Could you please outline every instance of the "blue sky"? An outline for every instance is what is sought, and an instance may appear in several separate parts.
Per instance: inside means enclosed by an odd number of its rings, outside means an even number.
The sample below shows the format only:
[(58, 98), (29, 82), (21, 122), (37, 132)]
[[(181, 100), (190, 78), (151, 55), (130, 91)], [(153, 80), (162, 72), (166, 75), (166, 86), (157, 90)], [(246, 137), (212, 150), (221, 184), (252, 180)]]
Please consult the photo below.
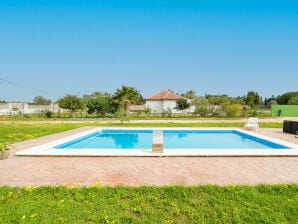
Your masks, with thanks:
[[(67, 94), (88, 94), (94, 91), (113, 92), (123, 84), (136, 87), (144, 97), (164, 89), (171, 89), (180, 93), (193, 89), (198, 95), (211, 94), (228, 94), (232, 96), (244, 95), (250, 90), (255, 90), (265, 97), (291, 91), (298, 91), (298, 2), (294, 0), (244, 0), (240, 1), (224, 0), (105, 0), (53, 0), (49, 1), (35, 0), (0, 0), (0, 6), (0, 100), (30, 101), (39, 94), (54, 100)], [(1, 79), (7, 80), (13, 83), (6, 82)]]

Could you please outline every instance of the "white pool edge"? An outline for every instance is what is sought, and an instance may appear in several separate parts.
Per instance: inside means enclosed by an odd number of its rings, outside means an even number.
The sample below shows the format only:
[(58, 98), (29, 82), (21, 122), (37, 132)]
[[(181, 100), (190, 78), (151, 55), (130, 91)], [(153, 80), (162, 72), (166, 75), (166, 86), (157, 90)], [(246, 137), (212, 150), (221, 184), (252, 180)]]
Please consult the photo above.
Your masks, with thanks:
[[(121, 128), (117, 127), (113, 128), (97, 127), (96, 128), (56, 140), (20, 151), (16, 152), (15, 155), (20, 156), (85, 156), (89, 157), (96, 156), (131, 156), (150, 157), (173, 156), (298, 156), (298, 145), (274, 138), (258, 134), (258, 133), (249, 132), (239, 128), (164, 128)], [(151, 150), (137, 149), (127, 149), (123, 150), (117, 149), (102, 149), (98, 150), (94, 149), (70, 149), (64, 150), (53, 148), (56, 146), (75, 139), (92, 133), (96, 131), (101, 131), (102, 129), (127, 130), (234, 130), (282, 145), (290, 148), (288, 149), (185, 149), (181, 150), (177, 149), (164, 149), (163, 153), (152, 153)]]

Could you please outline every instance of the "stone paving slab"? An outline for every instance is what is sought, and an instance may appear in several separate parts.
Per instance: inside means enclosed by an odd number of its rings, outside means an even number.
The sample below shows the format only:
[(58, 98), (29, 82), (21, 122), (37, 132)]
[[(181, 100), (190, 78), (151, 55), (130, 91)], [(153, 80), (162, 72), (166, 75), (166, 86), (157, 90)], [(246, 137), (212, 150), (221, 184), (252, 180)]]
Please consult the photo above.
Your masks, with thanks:
[[(263, 184), (298, 183), (298, 157), (156, 157), (152, 158), (144, 157), (26, 157), (14, 156), (12, 151), (9, 158), (4, 160), (0, 160), (0, 185), (23, 186), (31, 184), (39, 185), (61, 185), (66, 184), (70, 185), (75, 182), (84, 185), (91, 185), (100, 180), (106, 185), (112, 186), (119, 185), (135, 186), (150, 185), (187, 185), (185, 186), (208, 184), (224, 185), (233, 184), (250, 185)], [(63, 137), (77, 133), (95, 127), (86, 127), (22, 142), (15, 144), (16, 151), (21, 150)], [(293, 143), (298, 144), (298, 139), (293, 135), (282, 133), (282, 129), (261, 129), (258, 133), (288, 141)]]

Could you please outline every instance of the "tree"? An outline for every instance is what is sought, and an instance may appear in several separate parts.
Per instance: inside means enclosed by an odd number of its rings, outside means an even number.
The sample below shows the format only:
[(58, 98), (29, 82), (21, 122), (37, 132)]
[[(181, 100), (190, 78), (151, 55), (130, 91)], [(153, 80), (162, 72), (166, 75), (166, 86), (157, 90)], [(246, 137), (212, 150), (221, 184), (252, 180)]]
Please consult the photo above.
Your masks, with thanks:
[(49, 99), (44, 98), (46, 97), (40, 96), (36, 96), (35, 98), (34, 96), (33, 103), (33, 104), (40, 105), (47, 105), (51, 104), (52, 101)]
[(206, 94), (206, 99), (208, 99), (209, 103), (212, 105), (225, 105), (230, 103), (231, 99), (228, 95), (224, 94), (220, 95), (214, 95)]
[[(288, 105), (291, 98), (297, 96), (298, 96), (298, 92), (289, 92), (285, 93), (281, 95), (277, 96), (277, 100), (278, 104), (287, 105)], [(293, 102), (292, 100), (291, 103)]]
[(113, 98), (112, 98), (114, 103), (116, 104), (118, 110), (121, 108), (125, 109), (124, 110), (125, 116), (127, 119), (128, 114), (130, 111), (130, 105), (133, 103), (138, 103), (136, 102), (140, 101), (141, 97), (140, 93), (133, 87), (131, 87), (123, 85), (120, 89), (118, 88), (114, 94)]
[(105, 114), (109, 112), (110, 112), (111, 108), (111, 98), (106, 96), (99, 96), (95, 98), (91, 98), (87, 103), (88, 113), (91, 114), (95, 112), (98, 116), (105, 117)]
[(178, 99), (176, 102), (176, 107), (174, 109), (181, 111), (182, 111), (182, 114), (184, 110), (190, 107), (190, 105), (186, 99), (184, 98), (180, 98), (182, 99)]
[(253, 109), (257, 109), (255, 108), (263, 103), (262, 102), (261, 98), (258, 93), (253, 91), (249, 91), (247, 94), (245, 101), (245, 104), (249, 106)]
[(82, 98), (78, 97), (79, 96), (71, 95), (68, 94), (64, 97), (59, 99), (57, 102), (59, 106), (59, 107), (70, 110), (73, 116), (74, 116), (74, 113), (79, 110), (83, 110), (85, 108), (85, 104)]
[(294, 96), (290, 97), (289, 101), (288, 102), (289, 105), (298, 105), (298, 95), (296, 96)]
[(96, 91), (92, 93), (91, 96), (92, 97), (94, 98), (103, 96), (106, 97), (111, 97), (111, 94), (107, 92), (103, 92), (105, 93), (98, 91)]
[(199, 97), (195, 97), (192, 101), (192, 105), (196, 106), (195, 107), (195, 114), (200, 114), (202, 116), (207, 116), (209, 111), (208, 106), (209, 108), (209, 102), (205, 97), (197, 96)]
[(82, 97), (83, 100), (86, 105), (88, 101), (93, 98), (92, 96), (88, 94), (84, 94)]
[(226, 112), (228, 117), (240, 117), (242, 113), (243, 109), (241, 104), (230, 104), (232, 105), (227, 105), (224, 107), (224, 111)]
[(196, 96), (196, 94), (194, 90), (188, 90), (188, 91), (182, 94), (181, 95), (187, 99), (194, 99)]
[(232, 97), (231, 100), (231, 104), (239, 104), (244, 105), (245, 103), (245, 98), (247, 97), (243, 96), (239, 96), (235, 97)]
[(278, 104), (276, 97), (273, 95), (269, 98), (265, 98), (264, 103), (265, 107), (267, 108), (271, 108), (272, 105)]
[(87, 103), (90, 99), (95, 98), (101, 97), (103, 96), (111, 98), (111, 94), (107, 93), (108, 92), (103, 93), (99, 91), (97, 91), (93, 92), (90, 96), (89, 94), (84, 94), (82, 98), (83, 98), (84, 101), (87, 105)]

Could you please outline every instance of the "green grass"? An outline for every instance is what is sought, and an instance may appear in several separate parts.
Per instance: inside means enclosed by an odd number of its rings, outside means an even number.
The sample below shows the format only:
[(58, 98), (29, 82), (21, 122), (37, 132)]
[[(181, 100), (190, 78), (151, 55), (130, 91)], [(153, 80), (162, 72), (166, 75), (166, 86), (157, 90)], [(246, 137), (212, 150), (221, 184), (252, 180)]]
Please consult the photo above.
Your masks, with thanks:
[[(0, 187), (0, 224), (15, 223), (85, 223), (89, 224), (106, 223), (213, 223), (298, 223), (298, 184), (285, 185), (234, 186), (234, 185), (224, 187), (210, 186), (184, 187), (180, 186), (162, 187), (141, 187), (137, 188), (129, 187), (88, 187), (76, 188), (54, 187), (40, 187), (36, 188), (31, 186), (22, 188), (6, 187)], [(64, 123), (17, 122), (13, 123), (4, 123), (0, 125), (0, 142), (15, 142), (64, 131), (88, 125), (131, 127), (138, 127), (142, 126), (155, 127), (243, 127), (243, 123), (239, 122), (231, 123), (162, 123), (147, 123), (106, 124), (100, 123)], [(282, 127), (281, 123), (261, 123), (261, 127)]]
[[(32, 122), (20, 122), (2, 123), (0, 126), (0, 142), (13, 143), (38, 137), (60, 132), (77, 128), (85, 126), (96, 126), (119, 127), (243, 127), (245, 123), (241, 122), (236, 122), (228, 123), (224, 122), (208, 123), (175, 123), (171, 122), (165, 123), (135, 123), (131, 122), (122, 124), (120, 123), (106, 123), (92, 122), (94, 123), (87, 122), (83, 122), (73, 123), (69, 122), (61, 123), (53, 123), (49, 122), (45, 123), (30, 121)], [(267, 123), (261, 123), (260, 126), (264, 128), (281, 128), (283, 124), (279, 123), (269, 122)]]
[(90, 187), (76, 188), (54, 187), (28, 187), (22, 188), (0, 187), (0, 224), (15, 223), (88, 223), (92, 224), (101, 223), (213, 223), (298, 223), (298, 184), (290, 185), (261, 185), (253, 187), (249, 186), (229, 186), (225, 187), (211, 186), (185, 187), (180, 186), (162, 187)]
[(65, 131), (80, 127), (81, 127), (81, 125), (75, 124), (29, 124), (18, 123), (14, 124), (1, 124), (0, 129), (0, 142), (14, 143), (17, 142), (34, 138), (47, 135)]

